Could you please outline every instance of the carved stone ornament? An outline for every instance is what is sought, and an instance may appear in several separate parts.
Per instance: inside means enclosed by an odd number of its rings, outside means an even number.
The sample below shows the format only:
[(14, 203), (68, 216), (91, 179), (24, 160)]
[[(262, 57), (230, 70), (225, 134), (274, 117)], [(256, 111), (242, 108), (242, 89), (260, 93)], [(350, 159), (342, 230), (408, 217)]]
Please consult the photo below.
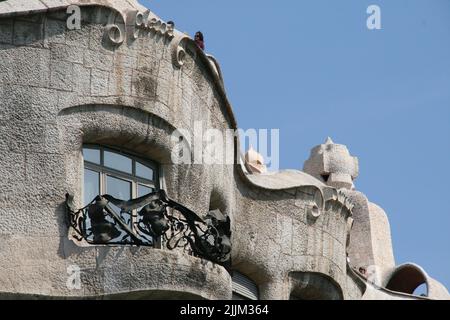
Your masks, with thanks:
[(323, 190), (313, 187), (306, 187), (308, 186), (304, 187), (303, 186), (304, 192), (300, 193), (304, 196), (298, 196), (296, 203), (300, 208), (305, 202), (308, 217), (315, 220), (324, 213), (332, 211), (339, 214), (343, 214), (350, 217), (354, 205), (348, 197), (341, 191), (327, 187)]
[(188, 52), (192, 55), (194, 60), (196, 59), (197, 55), (195, 48), (196, 45), (191, 38), (183, 34), (175, 35), (175, 38), (171, 45), (172, 59), (173, 64), (177, 67), (181, 68), (185, 63), (185, 59)]
[(108, 17), (108, 23), (105, 30), (105, 37), (112, 45), (120, 45), (127, 39), (134, 42), (140, 35), (144, 37), (152, 37), (156, 35), (163, 36), (169, 41), (174, 37), (174, 28), (173, 24), (167, 24), (155, 16), (149, 11), (144, 12), (134, 11), (127, 11), (125, 19), (118, 13), (112, 14)]

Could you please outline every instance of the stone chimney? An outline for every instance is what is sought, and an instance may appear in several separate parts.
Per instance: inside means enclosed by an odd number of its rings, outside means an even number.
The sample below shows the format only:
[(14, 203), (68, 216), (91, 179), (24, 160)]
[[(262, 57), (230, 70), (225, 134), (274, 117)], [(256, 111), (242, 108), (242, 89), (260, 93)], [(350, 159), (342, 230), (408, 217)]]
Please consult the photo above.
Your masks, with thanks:
[(305, 161), (303, 171), (315, 177), (330, 186), (337, 188), (354, 189), (353, 181), (357, 178), (359, 171), (358, 158), (351, 156), (346, 146), (334, 143), (331, 138), (328, 138), (325, 143), (317, 146), (312, 149), (309, 159)]

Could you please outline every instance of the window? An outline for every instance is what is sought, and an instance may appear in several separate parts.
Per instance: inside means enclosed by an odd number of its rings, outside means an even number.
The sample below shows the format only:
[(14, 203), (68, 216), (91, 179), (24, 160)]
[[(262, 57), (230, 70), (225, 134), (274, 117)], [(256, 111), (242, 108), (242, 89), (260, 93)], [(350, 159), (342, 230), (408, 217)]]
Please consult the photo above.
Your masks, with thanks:
[[(127, 200), (137, 198), (153, 192), (159, 188), (158, 180), (159, 182), (157, 166), (151, 161), (140, 159), (136, 157), (122, 152), (118, 150), (97, 146), (83, 145), (84, 171), (84, 185), (83, 200), (84, 206), (87, 205), (99, 195), (109, 194), (115, 198), (123, 200)], [(130, 214), (122, 211), (117, 207), (110, 203), (109, 205), (116, 211), (127, 225), (134, 229), (137, 221), (137, 209)], [(87, 229), (91, 225), (90, 221), (86, 221)], [(111, 217), (107, 217), (108, 222), (113, 222)], [(124, 235), (119, 234), (114, 238), (117, 239)], [(154, 241), (149, 238), (149, 242)]]
[(241, 273), (237, 271), (233, 271), (232, 276), (233, 295), (232, 298), (234, 300), (259, 300), (259, 294), (257, 285), (249, 278)]

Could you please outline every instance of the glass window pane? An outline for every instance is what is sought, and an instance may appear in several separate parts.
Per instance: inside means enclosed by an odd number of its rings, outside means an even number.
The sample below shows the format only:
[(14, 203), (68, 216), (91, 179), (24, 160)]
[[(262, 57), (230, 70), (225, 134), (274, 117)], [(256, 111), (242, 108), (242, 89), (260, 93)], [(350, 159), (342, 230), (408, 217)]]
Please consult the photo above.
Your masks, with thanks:
[[(106, 188), (106, 193), (118, 199), (123, 200), (127, 200), (131, 199), (131, 182), (124, 180), (120, 179), (107, 175)], [(124, 213), (120, 215), (127, 224), (131, 225), (131, 217), (128, 213)], [(111, 203), (108, 203), (117, 214), (120, 214), (121, 209)]]
[(136, 176), (150, 180), (153, 180), (153, 170), (149, 167), (142, 164), (138, 162), (136, 162)]
[(83, 148), (83, 156), (85, 161), (88, 161), (96, 164), (100, 164), (100, 151), (99, 149), (95, 149)]
[(132, 161), (131, 159), (119, 154), (107, 151), (104, 151), (104, 165), (110, 168), (131, 174), (132, 172)]
[(146, 186), (142, 185), (138, 185), (138, 197), (140, 197), (148, 194), (153, 192), (154, 190), (153, 188)]
[(116, 198), (123, 200), (127, 200), (131, 199), (131, 182), (110, 176), (108, 174), (107, 178), (106, 193)]
[(100, 194), (99, 173), (85, 168), (84, 173), (84, 196), (83, 203), (84, 206), (91, 202), (96, 196)]

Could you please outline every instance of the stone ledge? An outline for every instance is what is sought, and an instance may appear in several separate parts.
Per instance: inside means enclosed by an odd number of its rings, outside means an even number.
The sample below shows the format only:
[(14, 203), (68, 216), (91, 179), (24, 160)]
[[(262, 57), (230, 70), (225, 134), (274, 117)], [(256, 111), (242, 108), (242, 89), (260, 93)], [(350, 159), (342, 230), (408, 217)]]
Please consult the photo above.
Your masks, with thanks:
[[(56, 260), (49, 265), (40, 265), (25, 267), (16, 267), (12, 276), (17, 280), (22, 279), (22, 283), (15, 283), (15, 292), (7, 288), (0, 292), (0, 299), (126, 299), (144, 299), (169, 298), (227, 300), (231, 299), (232, 287), (231, 278), (228, 272), (222, 267), (205, 260), (193, 257), (180, 252), (162, 250), (146, 248), (135, 248), (125, 247), (107, 253), (104, 262), (96, 267), (88, 268), (81, 268), (81, 288), (77, 290), (69, 290), (66, 285), (69, 278), (67, 271), (67, 264), (65, 259)], [(5, 274), (0, 282), (7, 283), (9, 275)], [(107, 257), (114, 253), (114, 257)], [(39, 283), (40, 279), (46, 283)]]

